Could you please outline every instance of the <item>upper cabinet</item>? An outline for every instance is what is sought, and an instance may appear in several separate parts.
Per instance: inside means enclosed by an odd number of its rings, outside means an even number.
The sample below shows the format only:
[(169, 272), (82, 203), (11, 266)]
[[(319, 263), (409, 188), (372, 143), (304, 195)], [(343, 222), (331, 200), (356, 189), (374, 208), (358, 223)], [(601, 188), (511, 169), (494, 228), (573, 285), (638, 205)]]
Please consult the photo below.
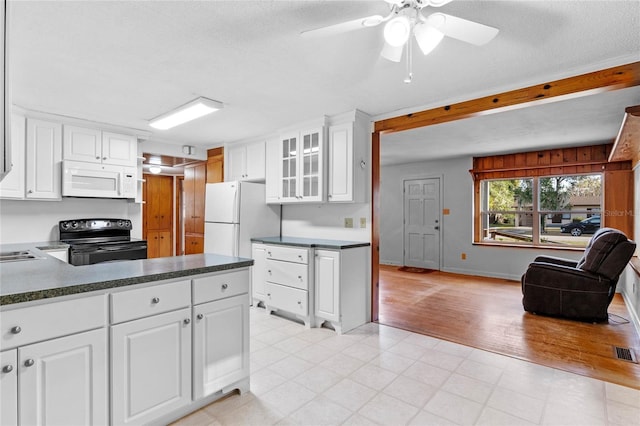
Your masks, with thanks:
[(251, 143), (236, 145), (229, 145), (225, 148), (227, 177), (226, 181), (265, 181), (265, 141)]
[[(26, 127), (26, 122), (25, 117), (17, 114), (12, 114), (11, 121), (11, 165), (10, 170), (0, 183), (0, 198), (21, 199), (25, 198), (25, 145), (26, 139), (25, 135)], [(5, 143), (9, 143), (8, 139)]]
[(62, 124), (38, 119), (28, 119), (26, 133), (26, 198), (57, 200), (61, 200), (61, 171), (62, 149)]
[(367, 198), (368, 169), (370, 138), (370, 118), (358, 110), (331, 118), (328, 134), (328, 193), (327, 198), (329, 202), (365, 202)]
[(64, 159), (78, 161), (135, 167), (137, 164), (137, 137), (126, 135), (103, 131), (95, 129), (69, 125), (64, 125), (64, 141), (63, 145)]
[(324, 123), (319, 125), (306, 127), (301, 130), (292, 130), (282, 133), (277, 144), (270, 143), (267, 157), (270, 159), (269, 163), (274, 162), (278, 168), (277, 172), (272, 169), (267, 170), (268, 179), (267, 186), (267, 202), (276, 203), (323, 202), (324, 198), (325, 166), (324, 167), (325, 133)]

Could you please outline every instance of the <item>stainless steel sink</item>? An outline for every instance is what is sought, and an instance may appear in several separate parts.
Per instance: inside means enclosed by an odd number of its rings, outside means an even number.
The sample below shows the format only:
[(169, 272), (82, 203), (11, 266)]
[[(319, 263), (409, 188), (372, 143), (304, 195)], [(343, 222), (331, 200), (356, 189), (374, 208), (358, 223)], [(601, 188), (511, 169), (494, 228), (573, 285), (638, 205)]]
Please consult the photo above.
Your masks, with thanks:
[(20, 251), (0, 252), (0, 263), (18, 261), (24, 261), (42, 259), (43, 257), (35, 254), (29, 250), (23, 250), (25, 251)]

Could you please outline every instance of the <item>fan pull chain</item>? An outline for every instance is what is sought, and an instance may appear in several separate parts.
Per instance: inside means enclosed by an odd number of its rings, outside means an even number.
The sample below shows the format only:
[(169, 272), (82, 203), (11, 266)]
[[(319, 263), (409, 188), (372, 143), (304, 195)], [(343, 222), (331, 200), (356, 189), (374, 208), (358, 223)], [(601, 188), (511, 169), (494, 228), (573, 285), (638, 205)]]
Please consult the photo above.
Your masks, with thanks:
[(412, 46), (413, 44), (411, 39), (409, 39), (407, 43), (406, 67), (407, 74), (403, 82), (407, 84), (411, 83), (412, 79)]

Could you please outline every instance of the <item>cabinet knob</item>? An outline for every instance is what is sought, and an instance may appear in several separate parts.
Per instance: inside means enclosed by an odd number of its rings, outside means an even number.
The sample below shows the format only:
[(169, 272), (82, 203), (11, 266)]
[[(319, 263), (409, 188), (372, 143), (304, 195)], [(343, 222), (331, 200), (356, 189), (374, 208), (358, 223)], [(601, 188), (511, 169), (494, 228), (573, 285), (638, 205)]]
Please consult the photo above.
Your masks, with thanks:
[(161, 300), (157, 297), (153, 297), (151, 301), (154, 304), (158, 304), (160, 301)]
[(100, 159), (100, 156), (97, 156), (94, 158), (99, 159)]
[(302, 255), (298, 255), (298, 258), (301, 260), (303, 260), (303, 256)]
[(33, 366), (35, 363), (36, 362), (32, 359), (28, 359), (24, 362), (24, 366), (29, 367)]
[(269, 272), (267, 273), (271, 275), (272, 273), (272, 271), (271, 270), (266, 271)]
[(190, 318), (185, 318), (183, 322), (184, 322), (185, 326), (186, 325), (190, 324), (191, 320)]
[(296, 302), (300, 305), (301, 305), (301, 301)]
[(221, 287), (222, 290), (226, 290), (228, 288), (228, 284), (227, 283), (223, 283)]
[(6, 365), (2, 368), (2, 372), (5, 373), (11, 373), (9, 372), (13, 371), (13, 366), (11, 365)]
[(11, 328), (11, 333), (14, 334), (18, 334), (22, 331), (20, 326), (15, 326)]
[(301, 282), (302, 280), (302, 276), (299, 275), (298, 278)]
[(266, 296), (271, 297), (271, 294), (269, 293), (266, 294), (268, 295)]
[(33, 193), (33, 190), (30, 189), (26, 192), (30, 194)]
[(107, 157), (102, 157), (102, 160), (107, 160)]
[(204, 316), (203, 315), (202, 313), (198, 314), (197, 315), (197, 319), (202, 320)]

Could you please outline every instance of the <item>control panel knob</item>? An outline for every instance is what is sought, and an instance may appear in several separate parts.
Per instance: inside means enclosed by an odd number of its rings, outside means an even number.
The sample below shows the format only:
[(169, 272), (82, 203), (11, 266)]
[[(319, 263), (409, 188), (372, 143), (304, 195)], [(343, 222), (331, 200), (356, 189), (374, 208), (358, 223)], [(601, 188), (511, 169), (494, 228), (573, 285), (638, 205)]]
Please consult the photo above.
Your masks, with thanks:
[(80, 224), (76, 221), (72, 221), (71, 223), (71, 227), (74, 229), (77, 229), (79, 225)]

